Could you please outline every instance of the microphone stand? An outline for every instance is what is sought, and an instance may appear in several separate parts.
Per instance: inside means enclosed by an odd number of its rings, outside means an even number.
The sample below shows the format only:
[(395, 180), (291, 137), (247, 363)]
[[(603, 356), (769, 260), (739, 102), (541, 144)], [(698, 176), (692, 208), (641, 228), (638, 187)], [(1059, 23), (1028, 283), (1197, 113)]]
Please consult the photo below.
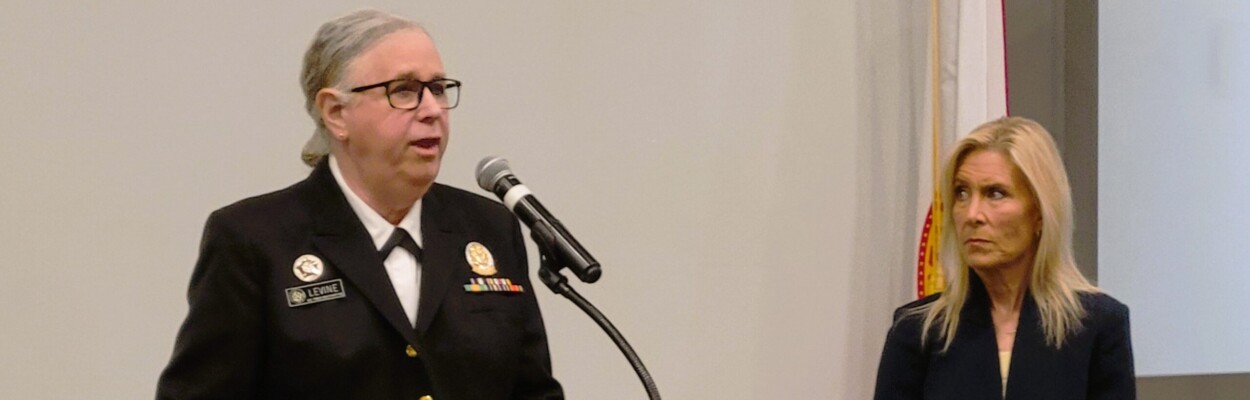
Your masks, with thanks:
[(539, 277), (550, 290), (567, 298), (575, 304), (593, 319), (611, 338), (627, 359), (644, 385), (650, 400), (660, 400), (660, 394), (651, 376), (631, 346), (613, 324), (595, 307), (570, 286), (565, 276), (558, 271), (563, 267), (549, 254), (555, 254), (549, 250), (545, 241), (539, 239), (538, 235), (531, 235), (539, 247), (541, 264), (538, 273)]

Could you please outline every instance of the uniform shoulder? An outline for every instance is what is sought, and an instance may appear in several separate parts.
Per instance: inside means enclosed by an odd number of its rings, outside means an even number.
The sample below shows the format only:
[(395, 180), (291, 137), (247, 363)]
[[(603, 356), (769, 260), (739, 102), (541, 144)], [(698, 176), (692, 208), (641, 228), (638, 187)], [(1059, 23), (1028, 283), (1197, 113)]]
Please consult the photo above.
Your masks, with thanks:
[(896, 313), (914, 310), (934, 302), (938, 300), (941, 297), (942, 293), (935, 293), (902, 305), (895, 310)]
[[(917, 300), (912, 301), (901, 306), (895, 309), (894, 314), (894, 322), (897, 323), (901, 322), (905, 319), (914, 319), (919, 320), (922, 314), (920, 309), (936, 301), (941, 297), (941, 293), (938, 293), (929, 295)], [(915, 318), (908, 318), (910, 317), (917, 317)]]
[(1123, 310), (1127, 310), (1128, 306), (1106, 293), (1102, 291), (1083, 293), (1081, 299), (1084, 306), (1092, 312), (1115, 312)]
[[(891, 327), (887, 336), (887, 347), (896, 346), (902, 348), (910, 348), (914, 351), (920, 349), (922, 338), (923, 322), (925, 314), (925, 306), (930, 305), (940, 298), (940, 294), (934, 294), (905, 304), (895, 309), (891, 323)], [(928, 342), (933, 343), (937, 339), (937, 335), (929, 335)]]
[(1081, 295), (1082, 304), (1090, 318), (1095, 320), (1114, 319), (1126, 319), (1129, 311), (1128, 306), (1106, 293), (1100, 291), (1098, 292), (1088, 292)]
[(226, 215), (253, 215), (259, 213), (267, 213), (279, 209), (289, 207), (291, 201), (294, 197), (299, 184), (295, 184), (285, 188), (262, 194), (242, 199), (219, 209), (215, 213)]

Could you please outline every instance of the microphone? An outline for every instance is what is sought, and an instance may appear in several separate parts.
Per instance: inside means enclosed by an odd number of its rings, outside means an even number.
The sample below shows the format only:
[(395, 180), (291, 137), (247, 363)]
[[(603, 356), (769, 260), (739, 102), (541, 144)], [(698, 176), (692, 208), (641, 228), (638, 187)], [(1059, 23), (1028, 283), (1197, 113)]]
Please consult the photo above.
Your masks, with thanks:
[(530, 228), (533, 238), (544, 251), (554, 253), (547, 256), (554, 258), (559, 264), (572, 270), (581, 281), (594, 284), (601, 276), (600, 264), (576, 240), (567, 230), (537, 199), (516, 177), (511, 170), (506, 159), (496, 156), (488, 156), (479, 162), (476, 169), (476, 177), (480, 187), (497, 195), (508, 209)]

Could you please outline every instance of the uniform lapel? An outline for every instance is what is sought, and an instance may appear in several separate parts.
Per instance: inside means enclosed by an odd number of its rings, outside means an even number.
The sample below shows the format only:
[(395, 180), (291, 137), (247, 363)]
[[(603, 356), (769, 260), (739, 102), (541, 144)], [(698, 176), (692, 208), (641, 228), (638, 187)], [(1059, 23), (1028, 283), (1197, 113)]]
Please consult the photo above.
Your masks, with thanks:
[(440, 188), (433, 186), (423, 199), (421, 222), (424, 256), (422, 263), (420, 295), (416, 325), (416, 332), (425, 333), (451, 287), (460, 287), (453, 281), (463, 277), (468, 267), (464, 259), (464, 249), (467, 242), (459, 228), (456, 211), (448, 208), (439, 196)]
[(405, 339), (409, 344), (416, 345), (416, 336), (407, 319), (383, 264), (383, 259), (378, 255), (370, 236), (347, 202), (329, 168), (327, 159), (318, 164), (309, 178), (313, 192), (314, 244), (329, 260), (361, 293)]
[[(1026, 292), (1021, 308), (1017, 331), (1014, 341), (1007, 384), (1007, 399), (1020, 399), (1027, 395), (1037, 396), (1037, 393), (1027, 393), (1022, 391), (1031, 389), (1034, 391), (1054, 382), (1035, 382), (1044, 375), (1039, 370), (1051, 357), (1041, 324), (1040, 315), (1037, 306), (1030, 293)], [(1015, 360), (1026, 360), (1019, 362)]]
[[(969, 271), (969, 296), (961, 317), (967, 319), (959, 329), (970, 328), (971, 332), (967, 333), (970, 349), (973, 353), (973, 363), (968, 365), (971, 382), (976, 382), (976, 399), (993, 399), (1002, 398), (1003, 392), (996, 334), (991, 314), (991, 305), (985, 285), (974, 272)], [(963, 331), (956, 335), (964, 335)]]

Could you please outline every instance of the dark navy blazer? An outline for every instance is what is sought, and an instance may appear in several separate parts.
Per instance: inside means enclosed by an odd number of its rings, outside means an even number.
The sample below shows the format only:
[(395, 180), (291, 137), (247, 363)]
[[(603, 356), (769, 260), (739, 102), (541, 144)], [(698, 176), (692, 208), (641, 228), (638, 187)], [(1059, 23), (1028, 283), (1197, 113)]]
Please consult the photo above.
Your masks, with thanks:
[[(436, 399), (546, 399), (563, 397), (560, 385), (553, 378), (544, 328), (528, 273), (526, 253), (517, 221), (506, 208), (486, 198), (436, 183), (422, 199), (421, 230), (424, 244), (416, 328), (410, 325), (371, 238), (349, 205), (324, 160), (305, 180), (281, 191), (241, 201), (210, 215), (188, 293), (189, 312), (177, 338), (173, 354), (158, 383), (157, 399), (414, 399), (427, 394)], [(294, 260), (309, 253), (323, 259), (325, 274), (316, 282), (343, 280), (344, 298), (295, 307), (289, 305), (285, 289), (306, 285), (293, 274)], [(493, 254), (498, 271), (494, 278), (507, 278), (524, 287), (524, 293), (470, 292), (463, 288), (474, 276), (464, 254), (468, 242), (483, 243)]]
[[(1062, 348), (1057, 349), (1046, 344), (1037, 305), (1027, 292), (1024, 297), (1010, 363), (1006, 394), (1006, 400), (1071, 400), (1136, 399), (1135, 380), (1129, 326), (1129, 312), (1126, 306), (1106, 294), (1084, 294), (1081, 298), (1087, 313), (1081, 330), (1068, 336)], [(938, 400), (942, 399), (975, 400), (1003, 399), (1003, 394), (996, 337), (990, 313), (990, 302), (984, 285), (974, 273), (970, 273), (969, 297), (961, 314), (961, 320), (949, 350), (943, 355), (935, 324), (924, 347), (920, 341), (920, 326), (923, 315), (907, 316), (906, 311), (937, 300), (940, 293), (905, 305), (895, 311), (895, 322), (888, 334), (879, 367), (874, 400)]]

